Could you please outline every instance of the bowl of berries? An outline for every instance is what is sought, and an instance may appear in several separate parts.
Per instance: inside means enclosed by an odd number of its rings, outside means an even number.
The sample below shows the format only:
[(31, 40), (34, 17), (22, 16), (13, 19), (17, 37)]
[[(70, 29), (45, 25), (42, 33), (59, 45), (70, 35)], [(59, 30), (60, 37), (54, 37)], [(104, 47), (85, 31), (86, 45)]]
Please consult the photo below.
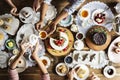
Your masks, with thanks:
[(67, 34), (63, 32), (60, 32), (59, 38), (55, 38), (57, 39), (51, 37), (50, 39), (50, 43), (51, 47), (55, 49), (56, 50), (62, 50), (67, 47), (69, 42)]
[(97, 25), (105, 24), (106, 22), (107, 12), (103, 9), (99, 9), (95, 10), (92, 14), (92, 18), (93, 22)]

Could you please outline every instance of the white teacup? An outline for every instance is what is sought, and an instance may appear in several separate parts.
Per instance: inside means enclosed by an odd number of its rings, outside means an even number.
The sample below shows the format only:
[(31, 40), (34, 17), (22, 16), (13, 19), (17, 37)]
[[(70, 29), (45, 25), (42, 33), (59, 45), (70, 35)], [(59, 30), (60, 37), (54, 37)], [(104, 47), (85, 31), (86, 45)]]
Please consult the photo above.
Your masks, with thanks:
[(64, 59), (64, 62), (67, 64), (72, 64), (73, 62), (73, 58), (69, 55), (70, 56), (66, 56)]
[(38, 39), (38, 36), (34, 35), (36, 34), (31, 34), (33, 35), (30, 35), (29, 40), (30, 44), (34, 45), (33, 46), (37, 43)]
[(45, 31), (40, 31), (39, 34), (40, 39), (46, 39), (47, 37), (47, 32)]
[(84, 38), (84, 37), (83, 33), (78, 32), (76, 35), (76, 39), (81, 40), (85, 39)]

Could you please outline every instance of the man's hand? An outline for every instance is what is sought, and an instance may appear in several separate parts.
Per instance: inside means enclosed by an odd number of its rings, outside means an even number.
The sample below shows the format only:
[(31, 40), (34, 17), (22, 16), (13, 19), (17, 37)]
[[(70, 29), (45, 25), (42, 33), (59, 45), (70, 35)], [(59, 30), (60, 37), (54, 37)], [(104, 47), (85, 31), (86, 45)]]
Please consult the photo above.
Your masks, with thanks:
[(38, 29), (38, 31), (41, 30), (43, 23), (43, 21), (39, 21), (36, 25), (35, 27), (37, 31)]
[(14, 6), (11, 10), (11, 14), (15, 16), (17, 16), (19, 15), (15, 12), (17, 12), (17, 8), (15, 7)]

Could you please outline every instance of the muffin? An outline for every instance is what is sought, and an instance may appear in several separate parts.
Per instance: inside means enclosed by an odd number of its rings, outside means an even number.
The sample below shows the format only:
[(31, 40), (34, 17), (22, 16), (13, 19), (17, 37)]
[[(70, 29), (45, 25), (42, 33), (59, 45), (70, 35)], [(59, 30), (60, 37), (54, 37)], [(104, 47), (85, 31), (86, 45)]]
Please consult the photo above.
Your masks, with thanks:
[(102, 50), (106, 49), (109, 44), (111, 40), (111, 36), (109, 32), (105, 27), (96, 25), (97, 26), (94, 26), (88, 30), (87, 34), (86, 35), (86, 40), (85, 38), (86, 42), (87, 46), (88, 44), (88, 47), (94, 50)]

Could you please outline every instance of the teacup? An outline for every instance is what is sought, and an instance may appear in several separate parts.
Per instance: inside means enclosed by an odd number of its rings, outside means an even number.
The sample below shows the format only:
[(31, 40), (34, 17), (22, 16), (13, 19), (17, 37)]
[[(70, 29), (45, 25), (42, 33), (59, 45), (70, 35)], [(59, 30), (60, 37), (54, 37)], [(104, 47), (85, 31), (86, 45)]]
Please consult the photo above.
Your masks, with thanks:
[(109, 78), (113, 78), (115, 76), (116, 72), (116, 71), (115, 67), (111, 66), (106, 66), (103, 71), (103, 72), (105, 76), (105, 77)]
[(30, 35), (29, 40), (30, 44), (34, 45), (33, 46), (37, 43), (38, 39), (38, 38), (35, 34), (31, 34), (33, 35)]
[(78, 32), (76, 35), (76, 39), (81, 40), (83, 40), (84, 36), (82, 33)]
[(39, 34), (40, 39), (46, 39), (47, 37), (47, 32), (45, 31), (40, 31)]
[(87, 19), (88, 18), (90, 14), (88, 9), (81, 9), (81, 12), (80, 10), (79, 15), (82, 17), (80, 18)]
[(67, 64), (72, 64), (73, 60), (74, 59), (70, 56), (66, 56), (64, 59), (64, 62)]
[(29, 61), (34, 62), (35, 62), (35, 61), (32, 56), (32, 54), (29, 54), (28, 57)]

